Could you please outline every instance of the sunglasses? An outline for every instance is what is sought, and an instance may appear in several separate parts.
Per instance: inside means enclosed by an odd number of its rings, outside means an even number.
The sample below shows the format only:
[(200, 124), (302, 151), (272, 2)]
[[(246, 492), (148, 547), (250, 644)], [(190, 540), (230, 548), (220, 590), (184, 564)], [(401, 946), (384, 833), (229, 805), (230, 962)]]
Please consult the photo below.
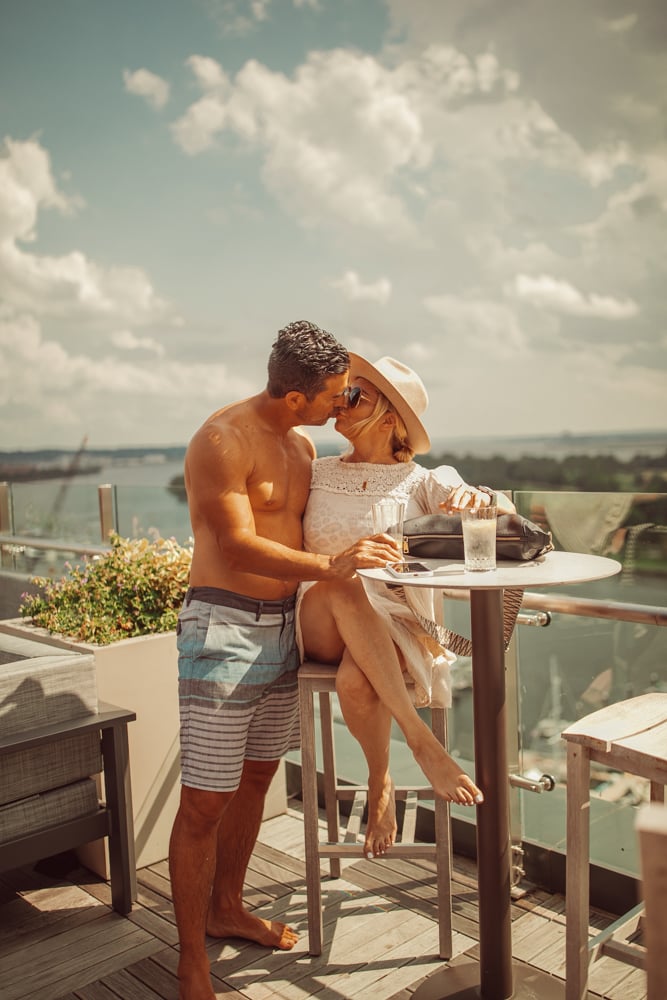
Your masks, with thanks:
[(355, 385), (356, 386), (348, 386), (343, 392), (348, 408), (353, 409), (357, 407), (363, 398), (367, 401), (372, 402), (371, 397), (366, 394), (360, 387)]

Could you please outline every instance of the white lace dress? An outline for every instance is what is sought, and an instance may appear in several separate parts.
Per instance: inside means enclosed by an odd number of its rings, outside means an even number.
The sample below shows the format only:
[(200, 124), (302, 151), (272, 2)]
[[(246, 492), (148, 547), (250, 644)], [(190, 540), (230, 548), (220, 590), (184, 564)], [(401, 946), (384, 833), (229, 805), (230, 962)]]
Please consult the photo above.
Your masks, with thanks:
[[(456, 470), (449, 466), (427, 469), (413, 462), (387, 465), (343, 462), (340, 456), (329, 456), (313, 461), (310, 494), (304, 517), (304, 542), (306, 550), (329, 554), (340, 552), (359, 538), (374, 534), (371, 513), (371, 505), (384, 497), (406, 503), (405, 518), (441, 511), (439, 505), (447, 496), (451, 488), (464, 482)], [(431, 589), (405, 588), (364, 579), (364, 587), (375, 610), (385, 621), (393, 640), (403, 655), (407, 669), (415, 682), (416, 704), (448, 707), (451, 703), (450, 666), (457, 658), (433, 640), (418, 623), (412, 610), (433, 619), (434, 593)], [(300, 598), (313, 583), (304, 583), (300, 589)]]

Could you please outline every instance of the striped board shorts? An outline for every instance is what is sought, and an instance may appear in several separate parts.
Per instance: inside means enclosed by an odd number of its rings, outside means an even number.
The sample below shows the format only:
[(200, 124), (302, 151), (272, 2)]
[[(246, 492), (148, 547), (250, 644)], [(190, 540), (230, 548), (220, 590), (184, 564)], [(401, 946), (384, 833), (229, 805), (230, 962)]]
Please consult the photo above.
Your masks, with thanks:
[(287, 750), (299, 748), (297, 671), (301, 661), (295, 639), (295, 596), (281, 601), (260, 601), (217, 588), (199, 587), (188, 589), (179, 617), (177, 635), (179, 658), (179, 699), (182, 785), (202, 790), (232, 792), (239, 787), (244, 760), (261, 761), (278, 760)]

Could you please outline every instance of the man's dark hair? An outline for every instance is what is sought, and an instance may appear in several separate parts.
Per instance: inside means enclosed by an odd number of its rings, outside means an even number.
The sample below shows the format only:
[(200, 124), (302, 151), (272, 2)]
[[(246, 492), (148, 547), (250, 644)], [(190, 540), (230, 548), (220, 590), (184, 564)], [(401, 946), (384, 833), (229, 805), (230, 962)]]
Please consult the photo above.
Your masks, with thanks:
[(324, 389), (327, 379), (334, 375), (344, 374), (349, 368), (349, 356), (347, 350), (328, 332), (304, 319), (289, 324), (279, 331), (269, 358), (267, 391), (272, 398), (282, 398), (290, 391), (300, 391), (310, 401)]

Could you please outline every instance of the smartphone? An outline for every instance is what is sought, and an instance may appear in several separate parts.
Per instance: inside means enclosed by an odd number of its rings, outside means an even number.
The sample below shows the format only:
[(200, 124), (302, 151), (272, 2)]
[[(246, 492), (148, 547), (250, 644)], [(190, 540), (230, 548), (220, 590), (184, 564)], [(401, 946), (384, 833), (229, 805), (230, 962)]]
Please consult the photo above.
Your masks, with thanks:
[(434, 571), (422, 563), (413, 560), (406, 561), (388, 564), (386, 568), (391, 575), (401, 579), (407, 576), (416, 577), (434, 576)]

